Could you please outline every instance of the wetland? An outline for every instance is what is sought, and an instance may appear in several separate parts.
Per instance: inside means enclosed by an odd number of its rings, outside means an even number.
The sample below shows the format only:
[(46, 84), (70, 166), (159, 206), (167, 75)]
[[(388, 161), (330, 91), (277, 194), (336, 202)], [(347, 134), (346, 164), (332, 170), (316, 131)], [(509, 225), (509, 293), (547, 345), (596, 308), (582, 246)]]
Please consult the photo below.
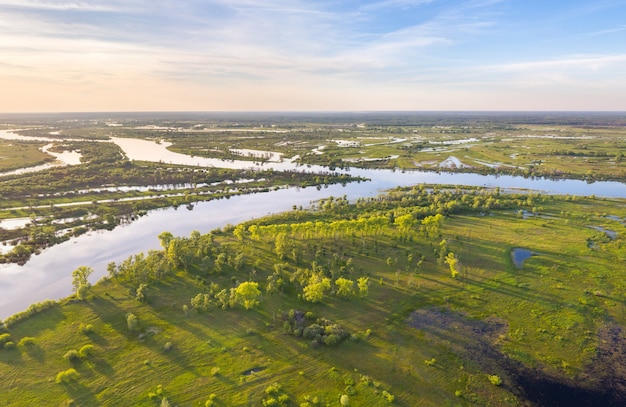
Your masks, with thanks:
[[(5, 264), (0, 266), (1, 316), (4, 321), (0, 351), (2, 390), (10, 404), (51, 400), (57, 403), (156, 405), (166, 398), (177, 405), (334, 405), (345, 395), (355, 405), (567, 405), (577, 401), (601, 400), (607, 406), (625, 402), (623, 360), (625, 300), (621, 265), (626, 256), (623, 241), (626, 195), (622, 165), (624, 117), (617, 114), (407, 114), (369, 115), (265, 114), (76, 115), (71, 123), (60, 117), (6, 119), (0, 151), (0, 168), (13, 171), (54, 163), (53, 152), (80, 159), (36, 171), (1, 175), (0, 226)], [(68, 363), (62, 354), (89, 344), (96, 352)], [(83, 265), (93, 270), (77, 287), (74, 272)]]

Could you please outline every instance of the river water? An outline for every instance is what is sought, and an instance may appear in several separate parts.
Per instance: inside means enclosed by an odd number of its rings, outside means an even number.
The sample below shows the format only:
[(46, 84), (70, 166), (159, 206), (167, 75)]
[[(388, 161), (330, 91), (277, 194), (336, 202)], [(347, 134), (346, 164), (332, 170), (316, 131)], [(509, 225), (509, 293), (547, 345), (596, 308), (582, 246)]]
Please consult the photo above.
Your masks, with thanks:
[[(345, 196), (352, 200), (362, 197), (375, 196), (390, 188), (424, 183), (499, 187), (504, 190), (529, 189), (554, 194), (591, 195), (626, 198), (626, 185), (618, 182), (604, 182), (588, 183), (576, 180), (561, 180), (557, 181), (509, 176), (488, 176), (473, 174), (351, 169), (351, 174), (371, 179), (371, 181), (328, 186), (319, 189), (314, 187), (281, 189), (269, 192), (198, 203), (190, 211), (184, 207), (155, 210), (126, 226), (120, 226), (111, 231), (91, 232), (45, 250), (24, 265), (0, 265), (0, 318), (4, 318), (27, 308), (30, 304), (48, 299), (58, 299), (71, 294), (71, 272), (83, 264), (95, 269), (91, 279), (93, 283), (106, 274), (106, 266), (110, 261), (118, 262), (136, 253), (159, 248), (158, 235), (165, 230), (179, 236), (187, 236), (194, 230), (205, 233), (217, 228), (273, 213), (289, 210), (295, 205), (307, 207), (313, 201), (330, 196)], [(166, 149), (167, 144), (143, 140), (114, 138), (130, 159), (211, 167), (246, 168), (305, 171), (310, 172), (329, 172), (327, 168), (316, 166), (299, 166), (288, 159), (261, 165), (246, 161), (227, 161), (189, 156), (172, 152)]]

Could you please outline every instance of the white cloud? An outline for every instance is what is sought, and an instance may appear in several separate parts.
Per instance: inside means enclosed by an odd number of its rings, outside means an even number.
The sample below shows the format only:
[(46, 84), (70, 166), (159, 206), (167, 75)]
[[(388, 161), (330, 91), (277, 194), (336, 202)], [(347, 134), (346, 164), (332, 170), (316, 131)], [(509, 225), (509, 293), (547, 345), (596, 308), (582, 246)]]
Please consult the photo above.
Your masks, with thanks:
[(485, 67), (485, 69), (498, 72), (522, 72), (564, 70), (582, 70), (596, 72), (608, 67), (626, 63), (626, 53), (619, 55), (578, 56), (567, 57), (560, 59), (524, 62), (494, 65)]

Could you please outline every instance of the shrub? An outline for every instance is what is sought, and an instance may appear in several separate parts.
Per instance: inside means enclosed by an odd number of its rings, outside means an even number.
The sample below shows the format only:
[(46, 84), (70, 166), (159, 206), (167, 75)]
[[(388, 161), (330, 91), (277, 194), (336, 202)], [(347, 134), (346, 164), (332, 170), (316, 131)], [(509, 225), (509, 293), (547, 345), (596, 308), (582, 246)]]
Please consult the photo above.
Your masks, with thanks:
[(488, 378), (491, 384), (496, 385), (494, 386), (499, 386), (502, 382), (501, 378), (497, 375), (489, 375)]
[(138, 318), (132, 313), (128, 313), (127, 315), (126, 313), (126, 318), (128, 329), (131, 331), (133, 331), (137, 329), (138, 322)]
[(55, 382), (59, 384), (64, 383), (68, 383), (71, 381), (77, 380), (80, 376), (78, 372), (73, 368), (71, 368), (64, 371), (61, 371), (57, 373)]
[(76, 293), (76, 297), (81, 300), (85, 300), (89, 291), (90, 287), (90, 285), (86, 284), (82, 284), (77, 288)]
[(42, 302), (33, 304), (26, 310), (22, 312), (13, 315), (7, 318), (4, 322), (4, 327), (8, 328), (16, 323), (21, 321), (27, 318), (51, 307), (57, 304), (57, 302), (52, 300), (47, 300)]
[(269, 395), (277, 394), (281, 389), (281, 385), (277, 383), (274, 383), (265, 388), (265, 393)]
[(0, 348), (4, 347), (6, 343), (10, 342), (11, 340), (11, 335), (8, 333), (3, 333), (5, 334), (0, 334)]
[(78, 351), (74, 349), (71, 349), (67, 351), (63, 356), (64, 359), (70, 362), (74, 362), (79, 360), (80, 358), (79, 352)]
[(168, 352), (172, 350), (173, 349), (173, 345), (172, 342), (167, 341), (163, 346), (163, 350), (166, 352)]
[(21, 346), (26, 346), (30, 347), (35, 345), (35, 338), (33, 337), (24, 337), (19, 341), (18, 345)]
[(214, 406), (215, 403), (214, 400), (216, 398), (216, 394), (215, 393), (211, 393), (213, 394), (210, 394), (208, 399), (207, 399), (205, 403), (205, 407), (210, 407)]
[(85, 344), (87, 345), (82, 346), (78, 352), (79, 355), (81, 359), (85, 359), (94, 354), (95, 349), (93, 345), (89, 344)]
[(79, 331), (84, 334), (88, 334), (93, 333), (93, 325), (91, 324), (83, 324), (81, 323), (79, 327)]
[(11, 350), (11, 349), (15, 349), (16, 346), (14, 342), (10, 341), (4, 344), (4, 349)]
[(159, 397), (161, 397), (163, 394), (163, 388), (161, 384), (158, 384), (154, 390), (149, 392), (148, 395), (149, 398), (152, 399)]
[(395, 397), (387, 391), (385, 390), (382, 391), (382, 395), (389, 403), (393, 403), (395, 399)]
[(350, 402), (349, 401), (349, 396), (346, 394), (342, 394), (340, 398), (340, 402), (341, 406), (349, 406)]

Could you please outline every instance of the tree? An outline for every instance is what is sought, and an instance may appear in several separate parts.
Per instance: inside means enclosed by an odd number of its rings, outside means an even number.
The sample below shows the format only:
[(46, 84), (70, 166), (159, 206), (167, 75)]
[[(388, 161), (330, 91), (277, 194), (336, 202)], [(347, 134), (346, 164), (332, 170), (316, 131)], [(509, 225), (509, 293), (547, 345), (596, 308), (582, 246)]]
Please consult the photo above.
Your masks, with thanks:
[(85, 266), (81, 266), (72, 272), (72, 284), (74, 291), (79, 299), (83, 299), (86, 297), (87, 291), (91, 284), (88, 281), (88, 277), (95, 271), (90, 267)]
[(346, 297), (354, 293), (354, 288), (353, 290), (354, 285), (354, 281), (341, 277), (335, 281), (335, 283), (337, 287), (337, 295), (341, 297)]
[(412, 214), (407, 214), (395, 218), (394, 222), (398, 227), (403, 234), (407, 234), (415, 228), (417, 224), (417, 221)]
[(367, 297), (368, 293), (369, 277), (361, 277), (357, 279), (357, 285), (359, 289), (359, 293), (360, 297)]
[(134, 331), (137, 327), (138, 323), (138, 318), (133, 313), (130, 313), (126, 314), (126, 319), (128, 328), (130, 331)]
[(160, 242), (161, 247), (165, 250), (167, 250), (171, 241), (175, 238), (174, 237), (172, 233), (167, 231), (165, 231), (158, 235), (158, 238)]
[(443, 224), (444, 216), (439, 214), (432, 216), (428, 216), (422, 220), (422, 227), (426, 234), (430, 237), (434, 237), (439, 236), (441, 227)]
[(118, 272), (118, 270), (115, 262), (109, 262), (107, 265), (107, 270), (109, 277), (110, 278), (114, 278), (117, 276)]
[(459, 260), (454, 253), (450, 252), (451, 253), (448, 253), (446, 258), (445, 261), (449, 266), (451, 274), (451, 275), (454, 279), (459, 273), (458, 268), (458, 264)]
[(261, 295), (261, 292), (258, 287), (258, 283), (254, 282), (243, 282), (234, 290), (235, 296), (235, 302), (241, 305), (246, 309), (250, 309), (259, 304), (259, 299)]
[(304, 287), (303, 292), (303, 296), (305, 300), (311, 302), (315, 303), (319, 302), (323, 299), (324, 295), (330, 288), (330, 278), (321, 278), (317, 276), (313, 276), (310, 281), (308, 285)]
[(136, 291), (136, 295), (135, 299), (140, 302), (145, 302), (146, 300), (146, 296), (147, 284), (141, 283), (137, 289)]
[(284, 259), (288, 252), (290, 247), (290, 243), (286, 233), (282, 232), (276, 236), (275, 241), (275, 253), (280, 259)]

